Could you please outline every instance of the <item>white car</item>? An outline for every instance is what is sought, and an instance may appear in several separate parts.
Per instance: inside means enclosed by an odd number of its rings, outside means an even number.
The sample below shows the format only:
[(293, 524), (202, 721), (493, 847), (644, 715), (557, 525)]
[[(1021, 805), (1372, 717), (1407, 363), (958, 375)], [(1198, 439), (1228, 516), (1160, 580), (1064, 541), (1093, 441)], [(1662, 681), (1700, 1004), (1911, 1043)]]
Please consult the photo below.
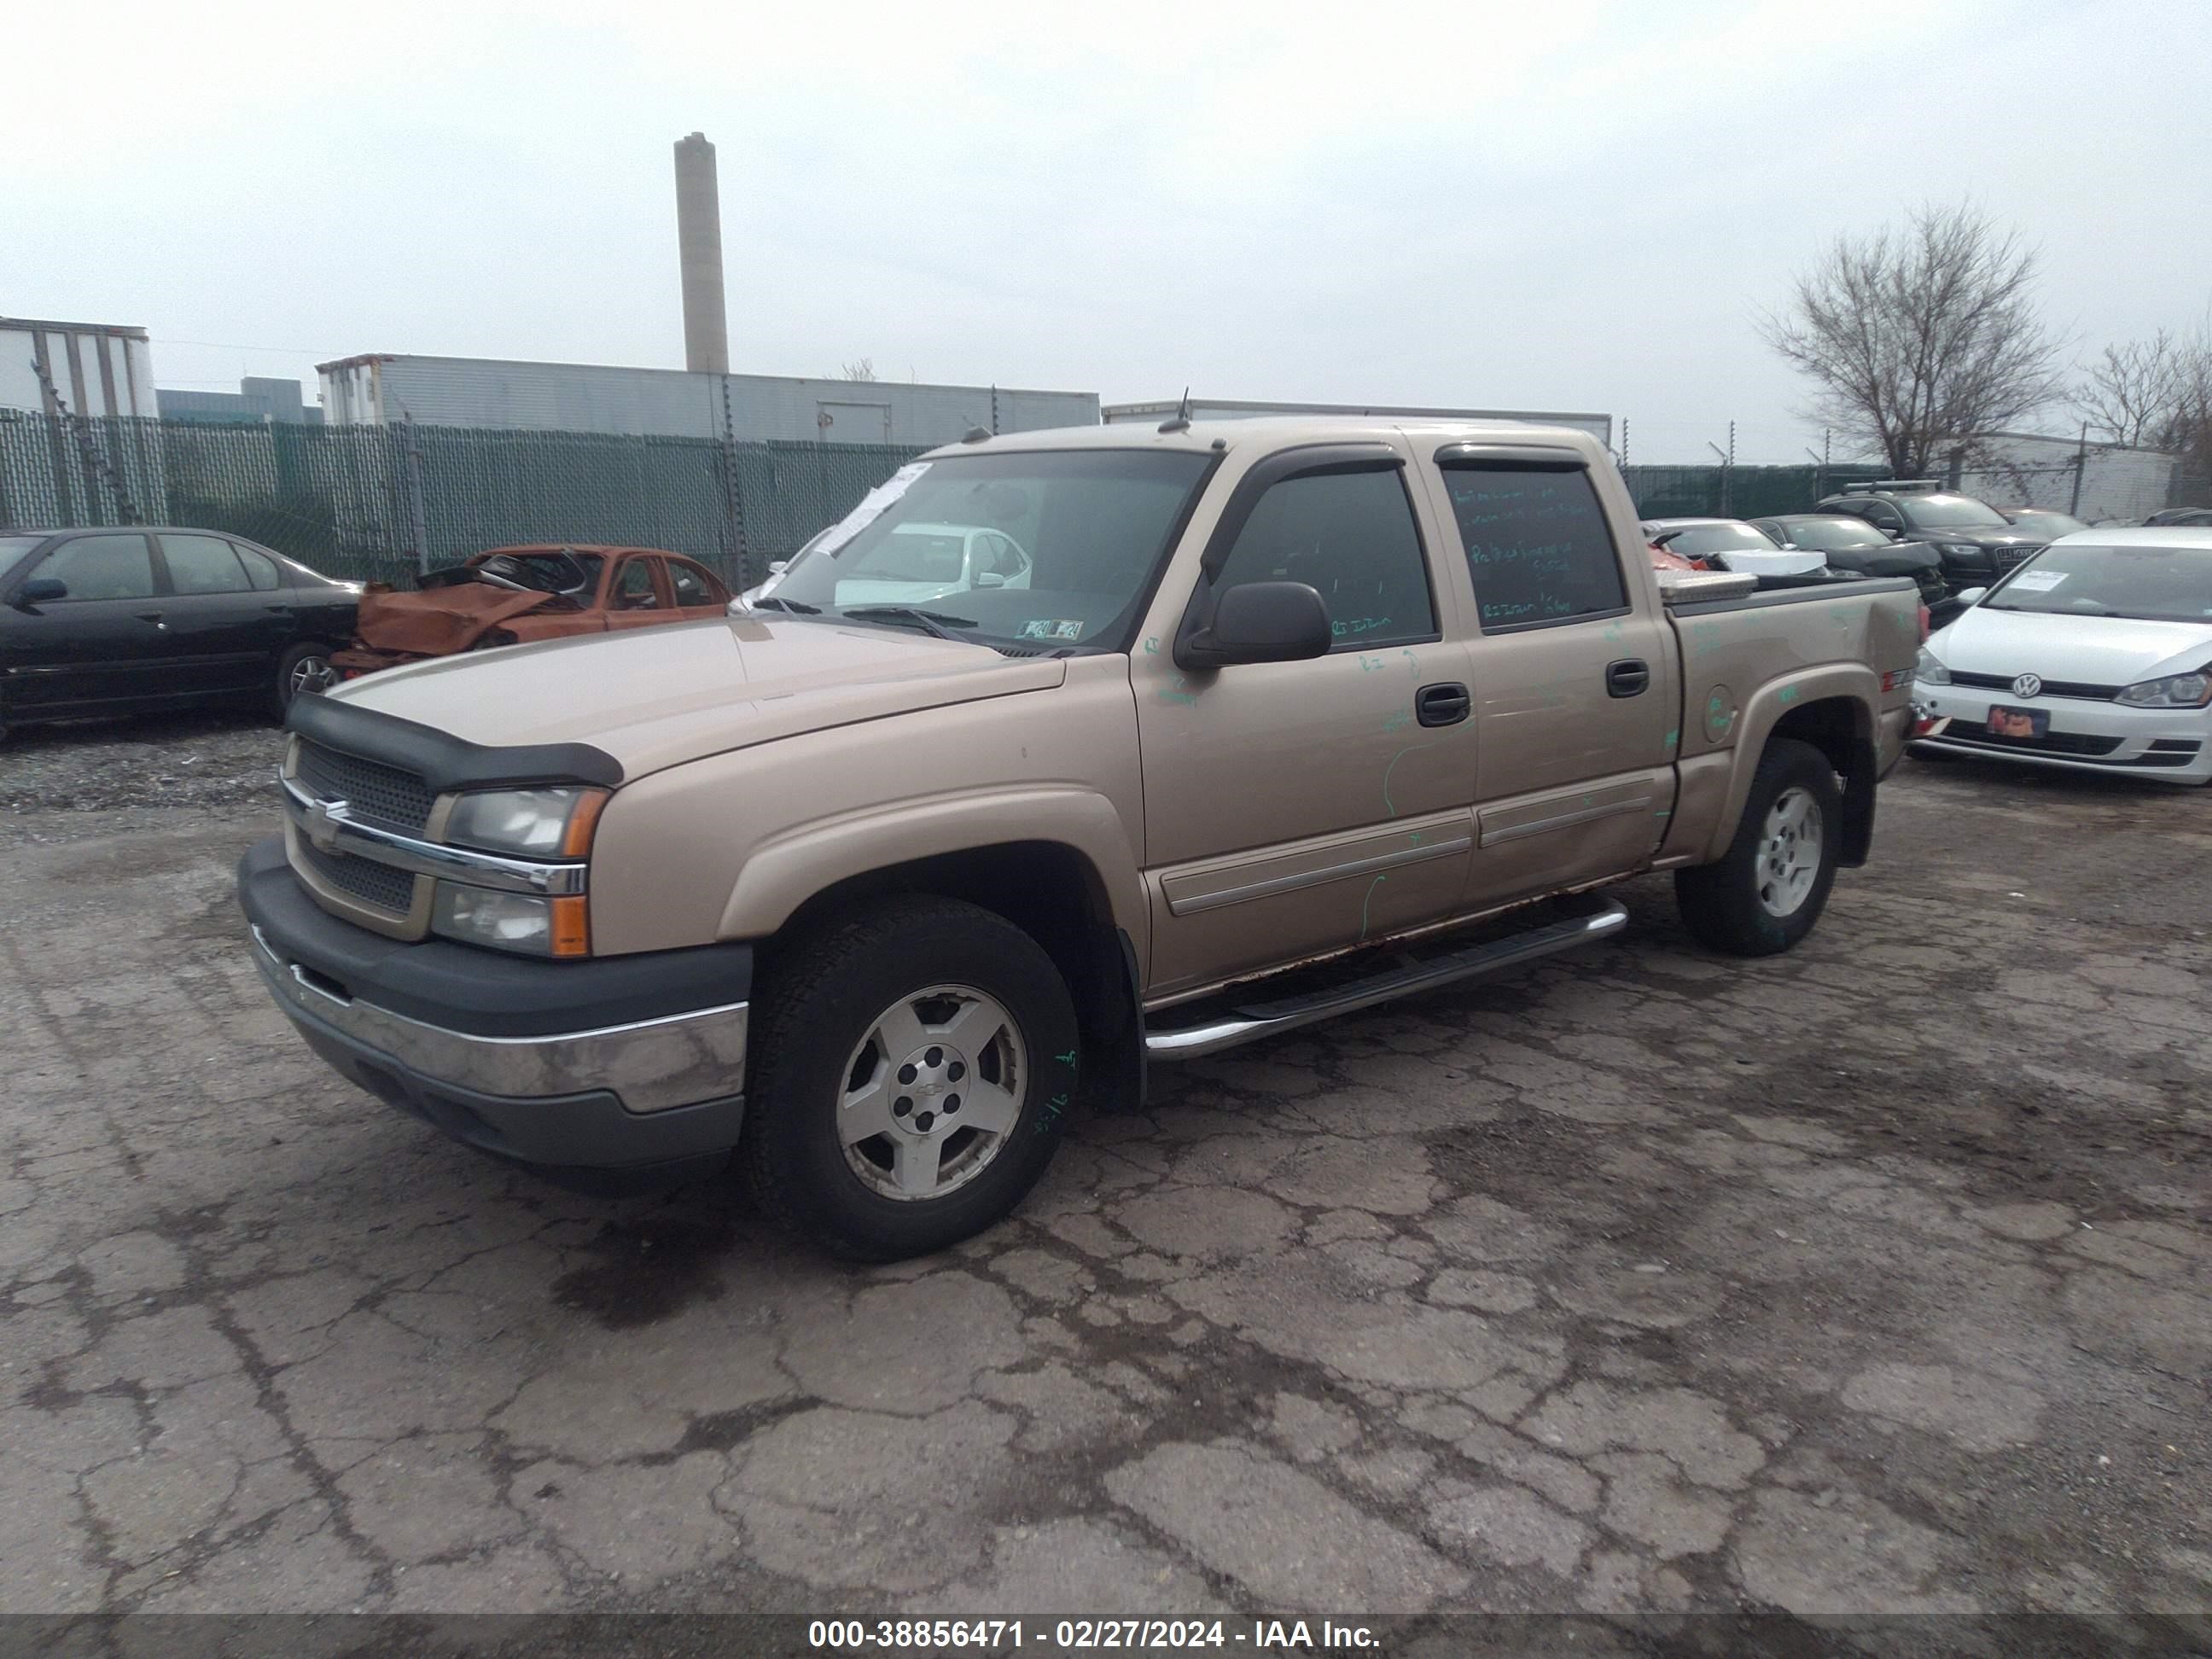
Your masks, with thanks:
[[(884, 604), (921, 605), (976, 588), (1001, 587), (1023, 590), (1030, 586), (1032, 566), (1029, 556), (1008, 534), (990, 527), (942, 523), (902, 523), (860, 556), (851, 569), (839, 572), (834, 602), (838, 606)], [(789, 561), (772, 564), (768, 580), (744, 595), (748, 603), (775, 592), (787, 573), (827, 538), (826, 532), (812, 538)]]
[(1928, 641), (1921, 653), (1916, 702), (1937, 724), (1911, 745), (1920, 754), (1966, 755), (2197, 785), (2212, 781), (2212, 529), (2096, 529), (2066, 536), (2039, 552), (1990, 589), (1966, 592), (1967, 609)]

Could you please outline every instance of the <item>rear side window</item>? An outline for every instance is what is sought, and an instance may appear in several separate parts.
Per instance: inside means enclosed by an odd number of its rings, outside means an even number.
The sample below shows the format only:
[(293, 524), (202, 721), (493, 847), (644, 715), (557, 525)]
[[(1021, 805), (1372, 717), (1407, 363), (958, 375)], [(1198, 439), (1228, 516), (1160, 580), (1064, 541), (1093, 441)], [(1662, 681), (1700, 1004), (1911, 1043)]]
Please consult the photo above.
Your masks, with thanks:
[(59, 580), (66, 584), (69, 600), (136, 599), (153, 597), (155, 587), (150, 553), (145, 536), (137, 534), (77, 537), (51, 554), (33, 574), (37, 577)]
[(665, 563), (672, 583), (674, 604), (678, 607), (706, 606), (716, 603), (715, 597), (702, 573), (680, 561), (670, 560)]
[(626, 562), (619, 571), (615, 586), (613, 608), (618, 610), (647, 610), (658, 608), (659, 601), (654, 589), (650, 561), (644, 558), (635, 558)]
[(246, 571), (228, 542), (212, 536), (165, 534), (160, 538), (173, 592), (180, 595), (214, 594), (245, 592), (249, 588)]
[(1443, 474), (1467, 555), (1483, 631), (1492, 633), (1624, 613), (1627, 608), (1626, 590), (1612, 535), (1587, 472), (1487, 464), (1444, 464)]
[(272, 591), (282, 586), (282, 575), (278, 567), (272, 559), (250, 548), (233, 544), (234, 550), (246, 570), (252, 586), (255, 591)]
[(1329, 472), (1289, 478), (1270, 486), (1257, 501), (1212, 581), (1216, 593), (1244, 583), (1280, 580), (1304, 582), (1317, 590), (1328, 607), (1338, 650), (1434, 639), (1437, 632), (1424, 554), (1400, 469)]

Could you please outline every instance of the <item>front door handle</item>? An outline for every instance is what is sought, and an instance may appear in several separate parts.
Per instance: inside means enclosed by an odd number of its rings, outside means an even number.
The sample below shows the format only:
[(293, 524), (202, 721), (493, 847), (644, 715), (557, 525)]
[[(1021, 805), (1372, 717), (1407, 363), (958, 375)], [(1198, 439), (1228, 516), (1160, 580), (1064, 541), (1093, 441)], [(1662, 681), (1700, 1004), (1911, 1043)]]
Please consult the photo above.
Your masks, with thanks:
[(150, 623), (161, 631), (166, 631), (166, 623), (163, 618), (163, 613), (157, 611), (135, 613), (139, 619)]
[(1455, 683), (1441, 683), (1420, 688), (1416, 696), (1415, 706), (1418, 722), (1424, 726), (1442, 726), (1457, 723), (1467, 718), (1471, 709), (1470, 694), (1465, 684)]
[(1650, 672), (1647, 664), (1640, 659), (1622, 659), (1608, 664), (1606, 672), (1607, 690), (1610, 697), (1622, 698), (1638, 696), (1648, 690), (1650, 684)]

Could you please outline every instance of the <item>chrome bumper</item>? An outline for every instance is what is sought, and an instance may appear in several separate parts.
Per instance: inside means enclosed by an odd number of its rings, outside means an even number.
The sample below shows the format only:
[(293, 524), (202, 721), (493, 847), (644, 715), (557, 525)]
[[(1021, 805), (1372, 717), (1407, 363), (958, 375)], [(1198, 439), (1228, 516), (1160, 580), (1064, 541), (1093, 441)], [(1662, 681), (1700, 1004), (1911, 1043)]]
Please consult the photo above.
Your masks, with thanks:
[(386, 1056), (416, 1076), (477, 1094), (514, 1100), (611, 1092), (630, 1114), (644, 1115), (740, 1094), (744, 1086), (750, 1005), (736, 1003), (643, 1022), (546, 1036), (506, 1037), (471, 1035), (417, 1021), (319, 985), (313, 972), (282, 957), (258, 926), (252, 927), (256, 963), (272, 995), (287, 1013), (330, 1028), (359, 1046)]

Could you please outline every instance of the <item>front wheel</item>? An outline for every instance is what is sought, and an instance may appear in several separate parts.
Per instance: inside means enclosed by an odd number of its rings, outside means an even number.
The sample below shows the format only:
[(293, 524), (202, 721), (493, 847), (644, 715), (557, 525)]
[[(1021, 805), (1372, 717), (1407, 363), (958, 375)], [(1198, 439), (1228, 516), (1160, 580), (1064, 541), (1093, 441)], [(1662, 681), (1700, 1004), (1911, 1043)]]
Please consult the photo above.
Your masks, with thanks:
[(1759, 759), (1735, 838), (1721, 860), (1711, 865), (1676, 872), (1677, 907), (1691, 932), (1710, 948), (1738, 956), (1759, 957), (1788, 951), (1811, 931), (1826, 904), (1838, 866), (1841, 827), (1841, 793), (1831, 763), (1820, 750), (1798, 739), (1771, 740)]
[(947, 898), (902, 896), (810, 936), (777, 966), (758, 1012), (743, 1162), (758, 1205), (837, 1255), (864, 1260), (894, 1260), (940, 1249), (1000, 1220), (1029, 1192), (1055, 1151), (1077, 1083), (1078, 1030), (1071, 999), (1054, 962), (1030, 936), (994, 913)]

